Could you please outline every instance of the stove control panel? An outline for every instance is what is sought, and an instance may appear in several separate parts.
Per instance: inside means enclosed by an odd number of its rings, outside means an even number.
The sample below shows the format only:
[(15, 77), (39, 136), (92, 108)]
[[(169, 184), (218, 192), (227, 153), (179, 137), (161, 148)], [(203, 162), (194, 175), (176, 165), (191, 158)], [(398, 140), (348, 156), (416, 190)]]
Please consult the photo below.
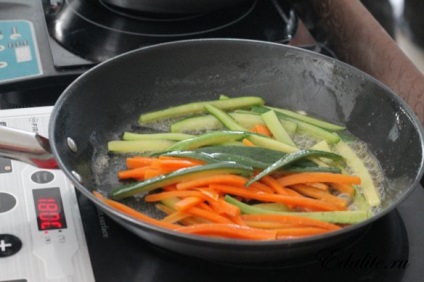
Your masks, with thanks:
[[(91, 264), (74, 188), (65, 176), (60, 170), (51, 170), (39, 169), (30, 165), (6, 159), (0, 157), (0, 282), (11, 281), (27, 281), (31, 282), (66, 281), (94, 281), (94, 276)], [(47, 137), (48, 123), (52, 107), (42, 107), (20, 109), (0, 110), (0, 126), (8, 126), (38, 133)]]
[(22, 20), (11, 21), (9, 20), (0, 20), (0, 82), (41, 75), (42, 71), (37, 44), (32, 23), (28, 21)]

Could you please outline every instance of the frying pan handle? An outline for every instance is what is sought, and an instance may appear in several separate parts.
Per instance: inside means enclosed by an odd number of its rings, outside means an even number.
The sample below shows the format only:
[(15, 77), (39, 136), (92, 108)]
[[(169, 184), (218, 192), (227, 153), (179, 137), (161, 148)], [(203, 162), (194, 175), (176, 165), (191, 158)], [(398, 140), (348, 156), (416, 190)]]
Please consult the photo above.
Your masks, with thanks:
[(0, 126), (0, 157), (17, 160), (28, 163), (36, 167), (50, 169), (57, 168), (57, 164), (51, 151), (49, 141), (38, 134), (24, 131), (4, 126)]

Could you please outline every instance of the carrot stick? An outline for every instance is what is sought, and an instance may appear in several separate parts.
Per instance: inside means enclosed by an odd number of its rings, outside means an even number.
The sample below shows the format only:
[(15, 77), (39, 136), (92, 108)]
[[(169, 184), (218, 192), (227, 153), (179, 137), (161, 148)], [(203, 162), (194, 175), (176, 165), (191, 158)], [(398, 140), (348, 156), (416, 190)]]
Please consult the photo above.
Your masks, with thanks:
[(324, 183), (317, 182), (315, 183), (308, 183), (308, 185), (322, 190), (328, 191), (329, 189), (329, 185)]
[(207, 198), (206, 200), (210, 199), (213, 200), (218, 200), (220, 196), (220, 194), (216, 191), (215, 190), (208, 187), (196, 187), (194, 189), (204, 194)]
[(118, 178), (122, 180), (125, 179), (144, 179), (146, 170), (150, 169), (150, 167), (148, 166), (143, 166), (141, 167), (137, 167), (127, 170), (119, 171), (118, 174)]
[(201, 235), (216, 236), (228, 238), (242, 239), (253, 240), (271, 240), (276, 239), (277, 233), (273, 231), (257, 229), (239, 225), (235, 224), (200, 224), (196, 225), (178, 228), (177, 231), (185, 233)]
[(182, 211), (178, 211), (170, 214), (161, 220), (162, 222), (171, 223), (176, 223), (188, 218), (192, 216)]
[(255, 146), (254, 143), (253, 143), (249, 140), (245, 138), (242, 140), (242, 143), (246, 146), (254, 147)]
[(179, 225), (171, 224), (158, 220), (143, 214), (138, 211), (118, 202), (103, 197), (100, 193), (96, 192), (93, 192), (94, 195), (110, 206), (113, 207), (118, 210), (125, 214), (133, 217), (144, 222), (160, 227), (171, 229), (175, 230), (176, 229), (180, 227)]
[(327, 202), (332, 203), (342, 209), (346, 208), (347, 204), (346, 200), (337, 197), (326, 191), (310, 186), (299, 184), (297, 185), (292, 185), (291, 187), (298, 192), (306, 196), (321, 200)]
[(247, 181), (247, 179), (241, 176), (230, 174), (217, 174), (219, 175), (215, 175), (207, 176), (203, 177), (192, 180), (181, 182), (177, 184), (177, 189), (183, 190), (186, 189), (191, 189), (195, 187), (206, 186), (210, 184), (216, 184), (216, 183), (232, 185), (239, 186), (243, 186)]
[(276, 179), (268, 175), (262, 177), (260, 181), (272, 188), (278, 194), (285, 195), (289, 195), (289, 192), (282, 186), (279, 183)]
[(186, 212), (193, 215), (207, 220), (213, 223), (231, 223), (233, 222), (229, 219), (216, 213), (213, 211), (211, 211), (204, 209), (196, 207), (194, 207), (187, 209)]
[(336, 190), (341, 193), (344, 193), (350, 195), (352, 197), (354, 196), (355, 192), (355, 190), (352, 185), (348, 184), (336, 183), (332, 183), (331, 186)]
[(138, 156), (140, 157), (131, 157), (126, 159), (126, 166), (131, 169), (131, 168), (135, 168), (139, 167), (148, 166), (150, 165), (153, 159), (153, 158), (148, 157), (144, 157)]
[(151, 165), (151, 167), (159, 170), (165, 173), (177, 170), (183, 168), (195, 166), (203, 164), (201, 163), (203, 162), (188, 160), (189, 159), (184, 159), (180, 158), (182, 159), (153, 159)]
[(330, 230), (321, 228), (313, 227), (293, 227), (289, 228), (286, 228), (276, 229), (278, 238), (289, 236), (298, 237), (309, 236), (326, 233), (332, 231)]
[(258, 124), (254, 126), (251, 131), (257, 133), (265, 135), (269, 137), (273, 136), (272, 135), (272, 134), (266, 125), (262, 124)]
[[(274, 189), (262, 183), (259, 182), (255, 182), (251, 184), (246, 188), (247, 187), (243, 187), (241, 188), (246, 189), (253, 192), (255, 191), (258, 192), (262, 192), (270, 194), (272, 194), (274, 193)], [(235, 185), (234, 187), (236, 187)]]
[(205, 200), (200, 197), (194, 196), (188, 196), (174, 204), (177, 211), (184, 211), (190, 208), (195, 206), (204, 201)]
[(276, 222), (266, 221), (246, 220), (241, 220), (248, 226), (253, 228), (268, 229), (273, 229), (286, 228), (299, 226), (295, 224)]
[(233, 195), (239, 196), (250, 199), (253, 199), (266, 202), (277, 202), (282, 203), (287, 205), (291, 205), (304, 207), (311, 208), (315, 210), (329, 211), (340, 210), (338, 207), (333, 204), (309, 198), (303, 197), (297, 197), (281, 195), (276, 194), (256, 193), (247, 190), (242, 188), (234, 187), (226, 185), (215, 184), (209, 186), (216, 190)]
[(292, 224), (299, 226), (309, 226), (322, 228), (330, 230), (337, 230), (341, 228), (340, 226), (330, 223), (322, 221), (315, 219), (299, 216), (293, 215), (286, 215), (264, 214), (245, 214), (241, 215), (242, 220), (253, 221), (259, 221), (264, 222), (268, 221), (281, 223)]
[(162, 192), (146, 195), (145, 200), (147, 202), (154, 202), (176, 197), (195, 197), (204, 198), (204, 196), (201, 192), (197, 191), (187, 190), (177, 190), (173, 191), (168, 191)]
[(155, 177), (160, 175), (163, 174), (162, 171), (158, 170), (159, 169), (154, 169), (150, 167), (144, 172), (144, 178), (147, 179)]
[(282, 176), (276, 180), (283, 186), (288, 186), (296, 184), (320, 182), (331, 183), (356, 184), (360, 184), (362, 180), (358, 177), (349, 175), (332, 173), (318, 172), (304, 172), (300, 173), (293, 174)]
[(219, 214), (223, 215), (227, 215), (231, 217), (235, 217), (240, 215), (240, 209), (237, 207), (227, 202), (222, 198), (218, 199), (220, 200), (214, 201), (209, 201), (209, 203), (213, 210), (214, 210)]

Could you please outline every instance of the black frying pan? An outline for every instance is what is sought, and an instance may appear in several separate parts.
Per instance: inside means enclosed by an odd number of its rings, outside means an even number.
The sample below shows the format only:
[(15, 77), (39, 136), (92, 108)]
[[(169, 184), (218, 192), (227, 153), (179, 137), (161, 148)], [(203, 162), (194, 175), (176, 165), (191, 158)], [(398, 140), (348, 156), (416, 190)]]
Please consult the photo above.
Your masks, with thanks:
[[(222, 39), (207, 39), (175, 42), (148, 47), (122, 55), (95, 67), (81, 76), (66, 89), (56, 104), (52, 114), (49, 132), (51, 148), (60, 167), (80, 191), (117, 222), (151, 243), (182, 254), (227, 262), (255, 262), (279, 259), (289, 259), (318, 251), (336, 244), (348, 244), (372, 222), (391, 211), (413, 191), (423, 173), (423, 150), (424, 146), (422, 126), (406, 104), (386, 87), (371, 77), (344, 63), (312, 52), (279, 44), (244, 40)], [(109, 140), (119, 138), (122, 132), (130, 129), (136, 124), (139, 114), (150, 111), (188, 102), (214, 99), (223, 93), (229, 96), (257, 95), (263, 97), (268, 104), (298, 110), (303, 110), (313, 115), (336, 123), (345, 124), (348, 130), (369, 144), (371, 150), (379, 160), (387, 178), (382, 205), (376, 215), (366, 221), (332, 233), (301, 239), (266, 242), (237, 241), (191, 236), (159, 228), (136, 220), (108, 207), (91, 195), (92, 190), (109, 191), (118, 184), (116, 172), (124, 166), (123, 158), (108, 154), (105, 146)]]

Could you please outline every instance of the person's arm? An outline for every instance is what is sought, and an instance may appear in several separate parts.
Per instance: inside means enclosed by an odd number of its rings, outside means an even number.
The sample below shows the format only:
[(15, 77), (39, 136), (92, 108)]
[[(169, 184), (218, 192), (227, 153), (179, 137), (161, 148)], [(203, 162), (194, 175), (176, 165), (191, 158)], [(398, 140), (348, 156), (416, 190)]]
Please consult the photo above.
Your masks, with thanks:
[(403, 52), (396, 43), (362, 4), (359, 0), (311, 0), (320, 24), (328, 31), (330, 35), (329, 40), (333, 50), (341, 60), (354, 66), (373, 76), (388, 86), (409, 104), (409, 105), (424, 125), (424, 76)]

